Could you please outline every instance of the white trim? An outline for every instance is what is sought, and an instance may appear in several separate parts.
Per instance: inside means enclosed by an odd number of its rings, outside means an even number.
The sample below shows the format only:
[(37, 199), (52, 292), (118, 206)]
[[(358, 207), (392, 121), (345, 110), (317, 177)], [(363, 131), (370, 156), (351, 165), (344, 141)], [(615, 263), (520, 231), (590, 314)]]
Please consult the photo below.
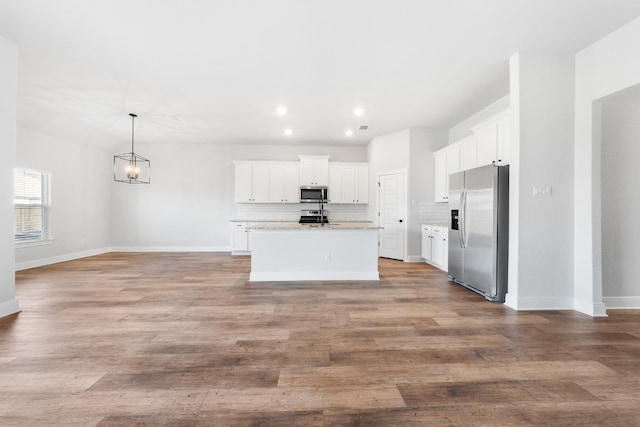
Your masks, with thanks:
[(505, 298), (505, 305), (518, 311), (527, 310), (535, 311), (546, 310), (574, 310), (574, 302), (572, 298), (537, 297), (514, 298), (510, 298), (508, 293)]
[(640, 309), (640, 296), (625, 296), (621, 297), (603, 297), (603, 301), (607, 309)]
[(127, 246), (123, 246), (121, 247), (112, 247), (110, 252), (231, 252), (232, 248), (229, 246), (219, 247), (197, 246), (133, 246), (135, 247)]
[(53, 238), (46, 238), (44, 239), (31, 240), (19, 241), (15, 241), (15, 249), (20, 249), (30, 247), (50, 245), (56, 240)]
[(594, 303), (590, 301), (576, 300), (574, 302), (574, 310), (589, 315), (593, 317), (608, 317), (606, 313), (606, 307), (604, 303)]
[(86, 257), (98, 255), (111, 252), (111, 248), (108, 247), (102, 248), (66, 254), (52, 257), (35, 259), (35, 260), (26, 261), (15, 264), (15, 271), (19, 271), (37, 267), (39, 267), (57, 263), (64, 262)]
[[(422, 257), (418, 255), (410, 255), (409, 257), (408, 255), (404, 261), (404, 262), (411, 263), (424, 263), (425, 261), (426, 260)], [(437, 265), (433, 264), (431, 264), (437, 267), (439, 267)]]
[(18, 300), (14, 298), (8, 301), (2, 302), (0, 304), (0, 318), (4, 317), (20, 312), (21, 310), (20, 311)]
[(363, 272), (353, 271), (307, 271), (303, 272), (295, 271), (291, 272), (283, 271), (281, 272), (251, 272), (249, 281), (308, 281), (331, 280), (379, 280), (379, 276), (378, 272), (362, 271)]

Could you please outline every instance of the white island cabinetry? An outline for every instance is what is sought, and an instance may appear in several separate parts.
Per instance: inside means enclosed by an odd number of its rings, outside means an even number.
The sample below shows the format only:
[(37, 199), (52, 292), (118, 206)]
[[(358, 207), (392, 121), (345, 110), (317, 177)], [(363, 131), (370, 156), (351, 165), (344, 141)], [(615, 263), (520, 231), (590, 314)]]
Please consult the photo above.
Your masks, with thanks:
[(378, 236), (379, 228), (369, 223), (329, 224), (324, 226), (289, 223), (263, 223), (250, 226), (252, 237), (252, 249), (250, 281), (295, 281), (318, 280), (379, 280), (378, 265)]

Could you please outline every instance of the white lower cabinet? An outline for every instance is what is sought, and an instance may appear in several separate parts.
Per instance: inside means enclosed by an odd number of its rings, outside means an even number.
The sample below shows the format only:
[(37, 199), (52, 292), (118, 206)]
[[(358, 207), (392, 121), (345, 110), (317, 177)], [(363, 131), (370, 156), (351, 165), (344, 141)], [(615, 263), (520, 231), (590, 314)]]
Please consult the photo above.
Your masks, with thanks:
[(251, 230), (247, 229), (250, 223), (244, 222), (231, 222), (231, 233), (232, 255), (250, 255), (251, 249)]
[(422, 225), (422, 256), (426, 262), (439, 268), (444, 271), (448, 271), (448, 228), (442, 226)]

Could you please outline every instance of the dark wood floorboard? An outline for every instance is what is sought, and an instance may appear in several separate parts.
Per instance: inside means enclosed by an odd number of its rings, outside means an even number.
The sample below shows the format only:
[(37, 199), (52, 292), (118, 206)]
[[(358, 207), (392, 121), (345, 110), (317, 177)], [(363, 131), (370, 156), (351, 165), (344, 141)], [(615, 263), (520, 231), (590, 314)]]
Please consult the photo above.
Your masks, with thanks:
[(216, 253), (112, 253), (20, 272), (16, 276), (21, 313), (0, 320), (0, 426), (41, 426), (497, 426), (564, 425), (599, 426), (640, 426), (640, 311), (609, 311), (609, 318), (594, 318), (571, 311), (516, 312), (500, 304), (491, 303), (461, 287), (447, 282), (446, 274), (425, 264), (410, 264), (380, 259), (381, 281), (248, 283), (250, 258)]

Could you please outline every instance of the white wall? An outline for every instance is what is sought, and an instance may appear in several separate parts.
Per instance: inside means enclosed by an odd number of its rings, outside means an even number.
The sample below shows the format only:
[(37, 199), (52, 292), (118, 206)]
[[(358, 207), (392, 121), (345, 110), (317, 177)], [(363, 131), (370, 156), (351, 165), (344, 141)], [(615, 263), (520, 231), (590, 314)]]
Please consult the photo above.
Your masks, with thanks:
[(370, 219), (374, 221), (376, 216), (377, 190), (377, 174), (384, 171), (401, 170), (407, 170), (407, 252), (405, 256), (405, 261), (424, 261), (421, 257), (420, 214), (420, 203), (425, 201), (432, 202), (434, 198), (434, 161), (433, 152), (445, 146), (447, 141), (447, 131), (422, 128), (411, 128), (374, 138), (367, 147), (370, 170), (370, 182), (374, 184), (370, 189)]
[(409, 171), (408, 184), (409, 188), (408, 237), (408, 260), (422, 262), (421, 251), (422, 242), (421, 235), (421, 229), (420, 206), (427, 202), (433, 202), (435, 197), (435, 161), (433, 153), (447, 144), (447, 131), (424, 128), (410, 128), (409, 133)]
[[(510, 60), (511, 83), (510, 94), (511, 115), (515, 118), (512, 139), (512, 159), (510, 165), (510, 254), (509, 287), (506, 304), (517, 309), (573, 309), (573, 303), (573, 244), (573, 161), (573, 131), (572, 124), (574, 91), (574, 64), (572, 56), (554, 56), (525, 53), (519, 53)], [(551, 197), (533, 197), (533, 186), (553, 188)]]
[(50, 244), (16, 248), (16, 269), (29, 268), (110, 251), (110, 225), (112, 166), (112, 155), (104, 150), (63, 140), (19, 127), (16, 161), (16, 166), (51, 173), (51, 228), (53, 240)]
[(602, 103), (601, 163), (602, 179), (602, 284), (603, 300), (607, 308), (640, 308), (640, 264), (637, 259), (640, 252), (640, 233), (636, 232), (640, 213), (640, 194), (638, 190), (638, 160), (640, 156), (640, 85), (633, 88), (607, 97)]
[(599, 316), (606, 315), (605, 308), (602, 298), (601, 235), (601, 207), (600, 172), (601, 162), (600, 120), (601, 98), (640, 83), (640, 57), (637, 46), (640, 39), (640, 17), (600, 40), (577, 54), (575, 60), (575, 144), (574, 151), (575, 171), (574, 186), (575, 196), (574, 219), (574, 288), (576, 309), (589, 314)]
[(15, 275), (14, 228), (13, 189), (16, 151), (17, 84), (18, 58), (18, 50), (16, 45), (1, 37), (0, 38), (0, 176), (0, 318), (19, 311), (19, 306), (15, 292)]
[(470, 128), (477, 124), (510, 107), (510, 95), (506, 95), (465, 119), (449, 129), (448, 136), (448, 143), (451, 144), (456, 142), (472, 134)]
[(136, 152), (151, 160), (151, 185), (131, 185), (113, 182), (112, 187), (113, 194), (112, 215), (112, 244), (115, 250), (212, 250), (223, 251), (230, 250), (230, 230), (228, 221), (237, 217), (237, 206), (234, 200), (235, 174), (233, 160), (280, 160), (297, 161), (299, 154), (331, 155), (331, 161), (366, 161), (366, 147), (321, 147), (285, 145), (281, 146), (247, 145), (163, 144), (136, 143)]

